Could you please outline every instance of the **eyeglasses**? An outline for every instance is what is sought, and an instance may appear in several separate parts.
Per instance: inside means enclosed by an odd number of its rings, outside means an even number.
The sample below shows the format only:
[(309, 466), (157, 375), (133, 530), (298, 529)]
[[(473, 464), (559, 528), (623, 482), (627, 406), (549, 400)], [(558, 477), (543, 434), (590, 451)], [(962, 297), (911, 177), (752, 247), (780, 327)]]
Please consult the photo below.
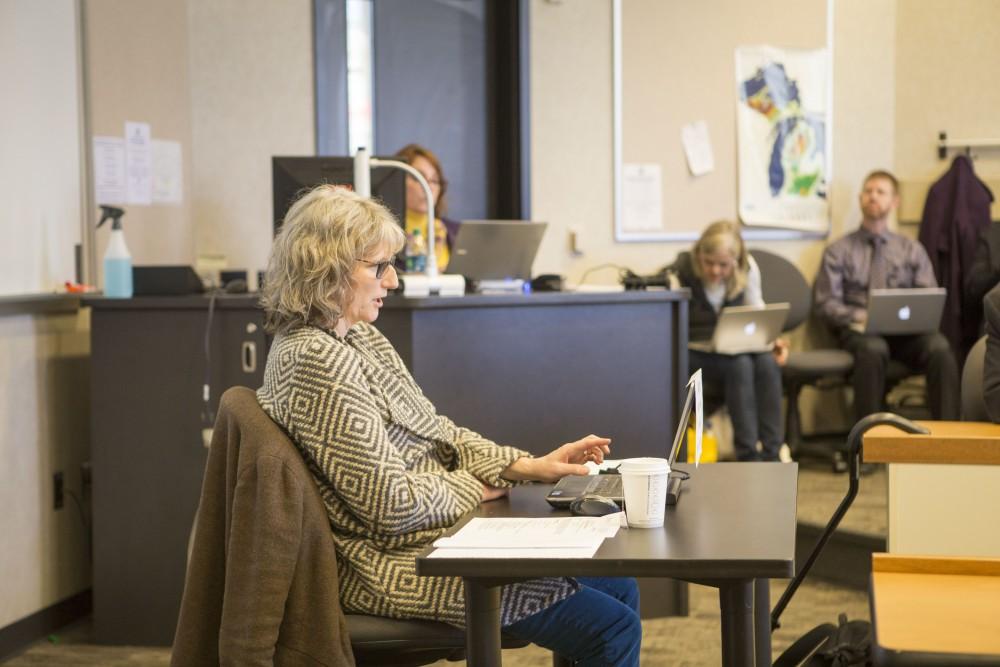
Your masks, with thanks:
[[(423, 175), (429, 186), (433, 186), (442, 187), (442, 180), (438, 177), (429, 177), (425, 175)], [(411, 175), (408, 175), (408, 179), (417, 182), (415, 178)]]
[(384, 275), (386, 271), (390, 266), (394, 266), (397, 257), (394, 255), (384, 261), (376, 262), (363, 259), (356, 260), (370, 266), (374, 266), (376, 270), (375, 273), (376, 278), (381, 279)]

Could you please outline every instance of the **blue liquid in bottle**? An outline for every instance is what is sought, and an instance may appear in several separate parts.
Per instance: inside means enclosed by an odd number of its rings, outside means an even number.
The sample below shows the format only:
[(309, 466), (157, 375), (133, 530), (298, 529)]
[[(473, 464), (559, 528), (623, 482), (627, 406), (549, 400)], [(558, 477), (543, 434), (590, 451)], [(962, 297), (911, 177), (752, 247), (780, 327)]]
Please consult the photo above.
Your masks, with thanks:
[(131, 298), (133, 294), (132, 266), (130, 257), (104, 258), (104, 275), (105, 283), (104, 296), (114, 298)]

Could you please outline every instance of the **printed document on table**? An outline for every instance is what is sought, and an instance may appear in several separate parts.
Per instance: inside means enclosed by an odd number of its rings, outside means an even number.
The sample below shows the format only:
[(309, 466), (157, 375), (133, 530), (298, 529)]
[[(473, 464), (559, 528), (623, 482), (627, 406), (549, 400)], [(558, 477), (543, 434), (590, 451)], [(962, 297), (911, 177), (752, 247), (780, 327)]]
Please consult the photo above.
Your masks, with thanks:
[(492, 558), (513, 559), (584, 559), (593, 557), (600, 546), (596, 546), (585, 548), (538, 549), (534, 548), (438, 548), (429, 554), (428, 558), (479, 558), (488, 559)]
[(615, 536), (621, 524), (619, 513), (598, 517), (510, 518), (474, 518), (452, 536), (440, 538), (433, 544), (438, 549), (429, 557), (536, 558), (559, 558), (590, 557), (596, 552), (605, 538)]

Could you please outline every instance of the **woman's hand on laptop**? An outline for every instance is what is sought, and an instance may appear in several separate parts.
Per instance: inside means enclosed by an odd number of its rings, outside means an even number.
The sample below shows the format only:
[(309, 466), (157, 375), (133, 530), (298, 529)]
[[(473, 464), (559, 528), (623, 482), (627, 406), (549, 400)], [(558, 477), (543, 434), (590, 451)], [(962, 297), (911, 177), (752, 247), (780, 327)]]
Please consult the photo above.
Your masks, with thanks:
[(787, 361), (789, 354), (789, 344), (787, 339), (781, 338), (775, 339), (772, 351), (778, 366), (783, 366)]
[(529, 480), (547, 482), (554, 482), (568, 475), (589, 475), (589, 468), (584, 464), (589, 461), (599, 464), (603, 462), (606, 455), (610, 453), (610, 439), (591, 434), (579, 440), (565, 444), (544, 456), (536, 458), (522, 457), (503, 470), (502, 477), (512, 481), (524, 481)]

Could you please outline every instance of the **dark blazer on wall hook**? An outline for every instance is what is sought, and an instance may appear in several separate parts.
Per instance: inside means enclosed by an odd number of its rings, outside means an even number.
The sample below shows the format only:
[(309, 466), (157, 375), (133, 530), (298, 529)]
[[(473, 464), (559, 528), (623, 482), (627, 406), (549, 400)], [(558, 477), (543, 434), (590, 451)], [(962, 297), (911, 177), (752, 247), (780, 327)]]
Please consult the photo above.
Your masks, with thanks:
[(989, 188), (975, 175), (971, 159), (963, 154), (955, 157), (949, 169), (931, 186), (925, 201), (918, 239), (924, 246), (932, 263), (939, 284), (949, 290), (940, 329), (951, 343), (960, 366), (968, 350), (979, 336), (979, 320), (969, 317), (962, 318), (964, 278), (972, 265), (978, 239), (981, 232), (990, 225), (991, 205), (994, 198)]

